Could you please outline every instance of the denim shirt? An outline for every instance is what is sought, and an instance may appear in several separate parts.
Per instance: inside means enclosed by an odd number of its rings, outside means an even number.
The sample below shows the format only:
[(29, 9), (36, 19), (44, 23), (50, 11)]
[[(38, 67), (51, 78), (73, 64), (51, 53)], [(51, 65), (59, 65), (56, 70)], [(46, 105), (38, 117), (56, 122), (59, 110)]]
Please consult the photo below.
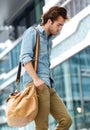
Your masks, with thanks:
[[(43, 30), (42, 26), (38, 25), (37, 28), (39, 32), (40, 36), (40, 43), (39, 54), (38, 69), (37, 73), (38, 75), (45, 83), (46, 84), (50, 87), (53, 86), (50, 84), (54, 81), (53, 80), (50, 69), (50, 55), (52, 46), (52, 42), (53, 36), (51, 36), (48, 38), (45, 31)], [(21, 49), (20, 60), (22, 64), (23, 65), (31, 61), (32, 61), (33, 64), (34, 58), (34, 51), (36, 40), (36, 29), (35, 31), (34, 27), (31, 27), (27, 29), (24, 34), (22, 42)], [(29, 74), (25, 71), (23, 75), (23, 84), (25, 85), (32, 81), (32, 79)]]

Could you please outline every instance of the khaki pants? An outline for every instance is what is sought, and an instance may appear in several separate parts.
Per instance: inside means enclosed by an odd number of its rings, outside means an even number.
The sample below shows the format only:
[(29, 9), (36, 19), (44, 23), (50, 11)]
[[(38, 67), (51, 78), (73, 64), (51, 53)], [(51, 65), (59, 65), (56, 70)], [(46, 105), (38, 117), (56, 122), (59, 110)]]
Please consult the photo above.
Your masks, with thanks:
[(56, 130), (69, 130), (70, 125), (71, 127), (72, 122), (71, 118), (69, 114), (66, 109), (65, 105), (64, 104), (60, 98), (57, 94), (55, 90), (52, 88), (48, 88), (45, 84), (44, 87), (42, 90), (38, 90), (37, 92), (39, 97), (39, 111), (37, 116), (35, 120), (36, 130), (48, 130), (48, 117), (49, 113), (51, 114), (58, 123), (55, 129)]

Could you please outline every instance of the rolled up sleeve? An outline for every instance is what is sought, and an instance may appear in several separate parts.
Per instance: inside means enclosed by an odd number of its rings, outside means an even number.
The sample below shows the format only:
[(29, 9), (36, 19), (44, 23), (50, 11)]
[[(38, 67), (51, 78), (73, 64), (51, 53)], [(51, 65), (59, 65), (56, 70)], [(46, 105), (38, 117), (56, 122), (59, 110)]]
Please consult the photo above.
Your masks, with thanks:
[(34, 52), (36, 37), (36, 32), (35, 31), (32, 27), (27, 30), (25, 32), (23, 36), (21, 48), (20, 59), (20, 61), (23, 65), (33, 60), (34, 58)]

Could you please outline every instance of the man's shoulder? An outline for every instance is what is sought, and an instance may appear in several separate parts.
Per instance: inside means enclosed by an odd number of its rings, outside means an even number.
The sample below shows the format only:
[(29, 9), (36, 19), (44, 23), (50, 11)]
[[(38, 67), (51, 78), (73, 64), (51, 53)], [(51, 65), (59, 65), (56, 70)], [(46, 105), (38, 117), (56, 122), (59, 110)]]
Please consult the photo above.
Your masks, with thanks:
[(26, 34), (31, 35), (32, 33), (32, 35), (36, 34), (36, 32), (33, 26), (31, 26), (25, 30), (24, 35), (28, 35)]
[(33, 26), (29, 26), (31, 27), (27, 28), (25, 32), (30, 32), (35, 31)]

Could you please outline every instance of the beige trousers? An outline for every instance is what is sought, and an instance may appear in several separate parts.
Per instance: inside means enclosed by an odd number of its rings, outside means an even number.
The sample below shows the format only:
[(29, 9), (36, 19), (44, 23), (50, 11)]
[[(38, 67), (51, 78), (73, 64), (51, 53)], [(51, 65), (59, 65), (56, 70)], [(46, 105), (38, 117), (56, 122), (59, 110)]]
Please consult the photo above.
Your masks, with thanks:
[(35, 120), (35, 124), (36, 130), (48, 130), (48, 117), (49, 113), (52, 115), (57, 122), (58, 123), (56, 127), (55, 126), (55, 130), (69, 130), (70, 125), (71, 127), (72, 122), (71, 118), (67, 110), (66, 109), (66, 108), (60, 97), (58, 96), (56, 92), (53, 88), (48, 88), (45, 84), (44, 87), (42, 90), (38, 90), (37, 92), (39, 97), (38, 96), (39, 100), (39, 111), (37, 116)]

